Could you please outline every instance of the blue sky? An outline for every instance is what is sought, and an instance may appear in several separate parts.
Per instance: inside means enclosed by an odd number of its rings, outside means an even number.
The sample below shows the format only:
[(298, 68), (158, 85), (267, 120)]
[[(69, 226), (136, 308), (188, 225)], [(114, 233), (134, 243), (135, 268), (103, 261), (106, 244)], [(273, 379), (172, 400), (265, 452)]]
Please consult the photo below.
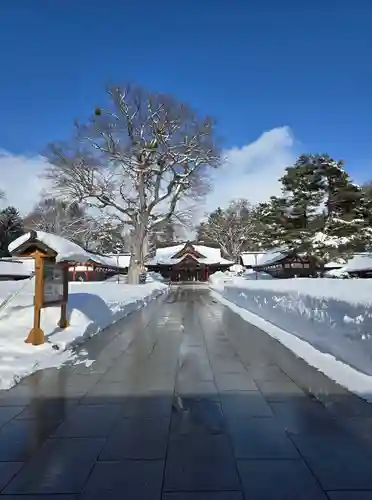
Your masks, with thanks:
[[(315, 0), (306, 2), (295, 0), (207, 0), (140, 2), (117, 0), (0, 0), (0, 45), (1, 49), (0, 92), (0, 148), (7, 152), (5, 161), (21, 171), (21, 164), (10, 161), (34, 159), (49, 141), (67, 138), (72, 130), (73, 119), (87, 117), (95, 105), (104, 101), (104, 85), (108, 82), (135, 81), (152, 90), (169, 92), (203, 112), (216, 116), (226, 149), (231, 148), (243, 173), (256, 169), (265, 154), (265, 165), (281, 159), (284, 163), (300, 152), (327, 152), (337, 158), (343, 158), (349, 171), (360, 181), (372, 176), (372, 29), (372, 4), (367, 0)], [(239, 166), (231, 173), (234, 165), (230, 164), (228, 172), (238, 180)], [(266, 172), (276, 176), (283, 164), (272, 171), (267, 167)], [(250, 159), (247, 165), (245, 158), (248, 145)], [(256, 184), (265, 183), (265, 178), (256, 178)], [(13, 191), (15, 185), (7, 181)]]

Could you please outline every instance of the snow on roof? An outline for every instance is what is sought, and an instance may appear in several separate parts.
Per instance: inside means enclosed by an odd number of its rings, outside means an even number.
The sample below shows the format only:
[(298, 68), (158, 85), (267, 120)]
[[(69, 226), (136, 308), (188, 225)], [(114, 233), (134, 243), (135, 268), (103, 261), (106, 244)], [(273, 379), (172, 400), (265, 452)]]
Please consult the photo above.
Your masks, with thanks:
[[(146, 263), (148, 265), (171, 265), (179, 263), (183, 258), (174, 258), (179, 252), (185, 248), (186, 244), (182, 244), (169, 247), (159, 248), (156, 251), (155, 257), (149, 259)], [(197, 259), (199, 263), (210, 264), (232, 264), (233, 262), (226, 259), (222, 258), (220, 249), (206, 246), (202, 245), (192, 245), (196, 252), (203, 256), (203, 257)]]
[(31, 267), (26, 265), (23, 262), (0, 260), (0, 276), (31, 276), (33, 270), (29, 268)]
[(337, 278), (347, 277), (348, 275), (348, 273), (341, 268), (336, 268), (338, 269), (331, 269), (327, 271), (324, 273), (324, 277)]
[(127, 268), (129, 267), (130, 259), (130, 254), (126, 255), (118, 254), (120, 255), (112, 254), (108, 254), (108, 255), (104, 257), (109, 257), (110, 259), (114, 259), (116, 267), (118, 264), (120, 268)]
[[(169, 247), (160, 248), (156, 249), (156, 253), (154, 258), (149, 260), (148, 263), (153, 262), (155, 263), (153, 264), (168, 264), (172, 262), (172, 257), (178, 253), (183, 249), (185, 245), (181, 244), (182, 245), (177, 245)], [(173, 261), (175, 263), (180, 260), (179, 259), (176, 261), (174, 258)]]
[(248, 267), (249, 266), (254, 266), (258, 263), (260, 258), (266, 254), (263, 252), (243, 252), (241, 255), (242, 261), (244, 266)]
[(289, 251), (288, 249), (283, 247), (279, 247), (265, 253), (258, 259), (257, 266), (265, 266), (274, 264), (279, 261), (281, 260), (288, 255)]
[(334, 261), (333, 261), (326, 263), (324, 266), (325, 269), (334, 268), (342, 268), (345, 264), (345, 260), (342, 264), (342, 262)]
[[(68, 261), (70, 262), (83, 263), (88, 261), (92, 261), (98, 264), (108, 266), (117, 267), (117, 262), (116, 257), (96, 255), (85, 250), (77, 244), (67, 239), (57, 235), (44, 232), (45, 231), (37, 231), (36, 234), (38, 240), (57, 253), (56, 262)], [(18, 238), (9, 244), (8, 248), (10, 253), (15, 253), (18, 248), (30, 239), (30, 232), (28, 232)]]
[[(193, 246), (197, 252), (205, 257), (204, 261), (211, 263), (221, 263), (222, 260), (226, 263), (230, 261), (227, 260), (222, 258), (220, 248), (215, 248), (202, 245), (193, 245)], [(198, 259), (201, 260), (203, 259)]]
[(372, 254), (370, 253), (368, 254), (358, 254), (354, 256), (342, 267), (342, 271), (351, 272), (363, 271), (372, 270)]

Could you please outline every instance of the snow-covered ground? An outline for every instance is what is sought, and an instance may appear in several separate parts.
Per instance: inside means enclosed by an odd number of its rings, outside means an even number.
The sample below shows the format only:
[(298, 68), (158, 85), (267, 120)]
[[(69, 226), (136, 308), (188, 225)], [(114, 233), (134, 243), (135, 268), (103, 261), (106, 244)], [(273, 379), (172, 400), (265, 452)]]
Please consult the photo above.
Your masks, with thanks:
[[(42, 320), (41, 324), (48, 341), (42, 346), (33, 346), (24, 342), (32, 326), (33, 320), (33, 301), (34, 279), (24, 281), (12, 282), (0, 282), (0, 351), (0, 389), (6, 389), (11, 387), (23, 377), (43, 368), (60, 366), (65, 362), (74, 357), (69, 347), (81, 342), (88, 337), (96, 334), (110, 324), (138, 309), (160, 294), (167, 292), (167, 286), (155, 280), (149, 283), (138, 285), (117, 284), (112, 282), (70, 283), (69, 288), (68, 314), (71, 327), (63, 330), (56, 325), (59, 317), (60, 308), (55, 307), (42, 310)], [(10, 301), (5, 303), (10, 296)]]
[(246, 320), (260, 328), (277, 339), (298, 355), (340, 384), (372, 402), (372, 280), (340, 280), (320, 279), (252, 280), (236, 277), (228, 277), (222, 273), (217, 273), (210, 278), (210, 286), (217, 292), (216, 297), (234, 310)]

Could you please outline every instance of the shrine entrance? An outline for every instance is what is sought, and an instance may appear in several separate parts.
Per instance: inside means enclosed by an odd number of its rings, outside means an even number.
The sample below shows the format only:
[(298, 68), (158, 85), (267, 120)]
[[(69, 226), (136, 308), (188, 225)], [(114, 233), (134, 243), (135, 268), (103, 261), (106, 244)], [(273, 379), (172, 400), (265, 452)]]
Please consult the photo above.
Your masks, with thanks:
[(189, 282), (204, 281), (208, 280), (207, 266), (201, 264), (190, 256), (188, 256), (173, 267), (172, 272), (171, 281), (176, 282)]

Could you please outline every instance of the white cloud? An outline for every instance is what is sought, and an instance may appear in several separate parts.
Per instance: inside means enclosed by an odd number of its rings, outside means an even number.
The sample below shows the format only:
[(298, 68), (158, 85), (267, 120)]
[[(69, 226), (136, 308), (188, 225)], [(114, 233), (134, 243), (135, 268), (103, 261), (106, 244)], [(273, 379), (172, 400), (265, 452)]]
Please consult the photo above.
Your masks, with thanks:
[(213, 210), (218, 206), (225, 207), (232, 199), (245, 198), (254, 203), (267, 200), (270, 196), (279, 194), (281, 189), (277, 179), (282, 176), (284, 169), (295, 162), (295, 139), (289, 127), (279, 127), (263, 133), (257, 140), (240, 148), (233, 148), (224, 152), (226, 160), (220, 169), (215, 172), (213, 183), (214, 189), (207, 197), (204, 210), (209, 211)]
[[(285, 167), (293, 164), (295, 157), (295, 140), (289, 127), (279, 127), (263, 133), (257, 140), (240, 148), (233, 148), (224, 152), (226, 160), (222, 167), (216, 171), (213, 179), (214, 189), (207, 197), (203, 211), (210, 211), (219, 206), (226, 206), (232, 199), (241, 198), (246, 198), (252, 202), (263, 201), (280, 192), (280, 187), (277, 180), (282, 174)], [(5, 203), (16, 206), (24, 215), (31, 210), (39, 198), (41, 191), (47, 187), (47, 183), (42, 179), (41, 175), (46, 165), (45, 160), (40, 156), (29, 157), (21, 155), (13, 155), (0, 149), (0, 189), (4, 190), (6, 195)]]
[(30, 157), (19, 155), (13, 155), (0, 149), (0, 189), (4, 191), (6, 198), (1, 205), (13, 205), (20, 210), (23, 215), (30, 211), (38, 200), (41, 192), (47, 185), (41, 176), (46, 164), (44, 159), (40, 156)]

